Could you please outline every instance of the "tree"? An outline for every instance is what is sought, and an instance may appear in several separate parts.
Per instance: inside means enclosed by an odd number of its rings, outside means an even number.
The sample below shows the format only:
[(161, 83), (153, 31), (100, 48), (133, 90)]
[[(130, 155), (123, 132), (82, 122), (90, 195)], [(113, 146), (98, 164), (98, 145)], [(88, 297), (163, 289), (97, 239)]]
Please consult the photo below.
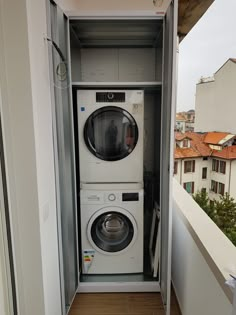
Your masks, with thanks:
[(212, 220), (214, 217), (214, 212), (215, 214), (214, 207), (214, 202), (212, 203), (209, 198), (207, 192), (203, 190), (200, 191), (198, 191), (194, 196), (193, 194), (193, 198), (198, 204), (208, 215)]
[(214, 207), (216, 212), (214, 220), (215, 222), (218, 226), (227, 236), (236, 246), (236, 203), (234, 199), (227, 193), (223, 196), (221, 196), (219, 201), (215, 201), (215, 203)]
[(234, 199), (227, 193), (223, 196), (221, 196), (219, 201), (216, 200), (210, 201), (208, 195), (205, 191), (201, 191), (192, 196), (199, 205), (209, 216), (232, 242), (236, 247), (236, 203)]

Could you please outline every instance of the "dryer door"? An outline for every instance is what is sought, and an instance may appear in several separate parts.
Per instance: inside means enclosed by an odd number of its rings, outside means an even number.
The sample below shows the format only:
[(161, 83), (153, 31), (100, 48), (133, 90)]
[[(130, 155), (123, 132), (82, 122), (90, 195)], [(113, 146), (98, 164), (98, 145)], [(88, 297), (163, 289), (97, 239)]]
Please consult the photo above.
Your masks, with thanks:
[(97, 157), (102, 160), (109, 161), (117, 161), (122, 159), (129, 155), (134, 149), (137, 143), (138, 139), (138, 129), (137, 124), (135, 120), (130, 113), (123, 109), (115, 106), (106, 106), (97, 110), (90, 115), (86, 122), (84, 129), (84, 139), (87, 146), (91, 153)]
[(136, 222), (132, 215), (127, 211), (121, 208), (115, 207), (110, 208), (104, 208), (96, 212), (91, 219), (89, 223), (87, 232), (90, 243), (100, 252), (104, 254), (119, 254), (124, 251), (126, 251), (129, 247), (133, 245), (137, 237), (137, 227)]

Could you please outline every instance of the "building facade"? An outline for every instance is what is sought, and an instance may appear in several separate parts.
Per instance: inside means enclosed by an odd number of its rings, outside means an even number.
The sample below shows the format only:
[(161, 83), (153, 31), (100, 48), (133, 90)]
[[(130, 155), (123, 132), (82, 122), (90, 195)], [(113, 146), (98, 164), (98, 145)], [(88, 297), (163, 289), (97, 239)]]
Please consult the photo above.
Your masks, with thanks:
[(177, 133), (175, 135), (175, 153), (174, 176), (181, 185), (191, 194), (204, 190), (208, 193), (211, 200), (215, 199), (219, 199), (220, 195), (228, 193), (236, 200), (236, 149), (235, 140), (236, 136), (232, 134), (212, 132), (202, 134), (192, 132), (183, 134)]
[(235, 104), (236, 96), (235, 82), (236, 78), (236, 59), (231, 58), (227, 60), (225, 64), (215, 73), (213, 77), (207, 78), (201, 78), (196, 87), (196, 97), (195, 108), (196, 112), (195, 127), (196, 132), (225, 131), (231, 133), (236, 134), (235, 116), (236, 112), (236, 108)]
[(184, 133), (189, 131), (193, 132), (194, 131), (195, 117), (195, 110), (190, 110), (186, 112), (180, 112), (176, 114), (175, 127), (175, 129), (176, 131)]

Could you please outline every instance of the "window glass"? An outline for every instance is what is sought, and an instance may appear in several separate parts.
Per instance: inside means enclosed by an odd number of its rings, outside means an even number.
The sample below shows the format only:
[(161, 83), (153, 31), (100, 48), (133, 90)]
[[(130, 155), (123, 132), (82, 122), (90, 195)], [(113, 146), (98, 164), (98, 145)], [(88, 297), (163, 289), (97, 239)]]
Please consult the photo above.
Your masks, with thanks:
[(191, 160), (189, 161), (185, 161), (184, 164), (184, 173), (193, 172), (195, 172), (195, 160)]
[(205, 168), (202, 168), (202, 179), (207, 179), (207, 167), (203, 167)]
[(223, 183), (219, 183), (219, 195), (220, 193), (223, 197), (225, 190), (225, 185)]
[(137, 125), (133, 117), (126, 111), (118, 107), (112, 106), (108, 106), (99, 109), (92, 114), (88, 119), (85, 125), (84, 132), (84, 136), (85, 142), (89, 150), (97, 157), (103, 160), (110, 161), (114, 161), (122, 159), (129, 155), (134, 149), (137, 143), (138, 139), (138, 130)]
[(212, 162), (212, 171), (218, 172), (219, 170), (219, 160), (213, 159)]
[(216, 193), (217, 193), (217, 189), (218, 183), (216, 181), (212, 180), (211, 181), (211, 190)]
[(226, 168), (226, 162), (224, 161), (220, 161), (220, 173), (221, 173), (225, 174)]
[(194, 182), (187, 182), (185, 183), (184, 184), (184, 189), (189, 193), (193, 194), (194, 192)]
[(174, 163), (174, 174), (177, 174), (178, 170), (178, 163), (176, 160)]
[(124, 249), (129, 245), (133, 238), (134, 234), (134, 228), (129, 218), (122, 214), (118, 212), (106, 212), (98, 217), (93, 223), (91, 229), (91, 235), (93, 240), (97, 247), (98, 247), (104, 251), (109, 252), (116, 252), (120, 251)]

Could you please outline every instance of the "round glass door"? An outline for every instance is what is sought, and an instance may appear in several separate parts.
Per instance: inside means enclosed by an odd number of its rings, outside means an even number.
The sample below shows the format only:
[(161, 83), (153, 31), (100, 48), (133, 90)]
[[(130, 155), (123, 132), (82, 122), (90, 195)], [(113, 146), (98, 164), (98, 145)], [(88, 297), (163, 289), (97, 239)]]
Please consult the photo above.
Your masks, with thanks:
[(114, 253), (122, 250), (126, 248), (130, 244), (133, 239), (134, 235), (134, 227), (131, 221), (128, 217), (121, 213), (117, 212), (107, 212), (98, 216), (92, 223), (90, 233), (92, 240), (97, 247), (106, 252)]
[(90, 115), (86, 122), (84, 129), (84, 139), (87, 146), (91, 153), (100, 159), (107, 161), (117, 161), (122, 159), (129, 155), (134, 149), (137, 143), (138, 139), (138, 128), (135, 119), (125, 110), (121, 108), (113, 106), (107, 106), (99, 109)]

